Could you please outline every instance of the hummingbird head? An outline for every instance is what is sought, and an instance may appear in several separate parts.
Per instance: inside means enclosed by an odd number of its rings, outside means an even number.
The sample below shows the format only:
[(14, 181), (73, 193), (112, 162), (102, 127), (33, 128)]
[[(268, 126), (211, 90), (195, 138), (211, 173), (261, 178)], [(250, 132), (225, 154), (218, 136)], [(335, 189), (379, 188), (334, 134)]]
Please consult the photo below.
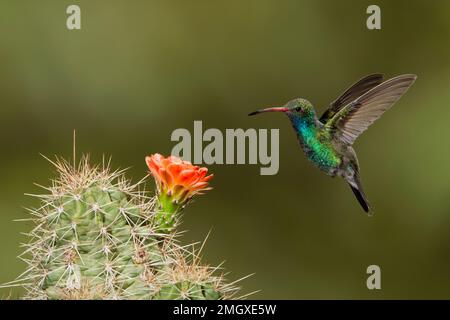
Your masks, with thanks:
[(312, 105), (307, 99), (297, 98), (290, 101), (281, 107), (274, 107), (262, 109), (253, 112), (248, 115), (250, 116), (255, 115), (260, 113), (269, 112), (283, 112), (287, 114), (289, 118), (302, 118), (312, 116), (314, 115), (314, 109)]

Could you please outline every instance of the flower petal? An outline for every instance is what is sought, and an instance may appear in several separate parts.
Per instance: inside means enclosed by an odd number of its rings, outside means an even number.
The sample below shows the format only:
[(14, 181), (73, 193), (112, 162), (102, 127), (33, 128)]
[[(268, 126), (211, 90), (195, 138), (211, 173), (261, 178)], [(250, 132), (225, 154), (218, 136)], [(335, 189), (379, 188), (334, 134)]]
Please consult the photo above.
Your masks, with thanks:
[(208, 183), (212, 178), (213, 174), (207, 175), (209, 170), (205, 167), (200, 167), (189, 162), (174, 156), (170, 156), (166, 158), (159, 154), (154, 154), (145, 158), (146, 163), (157, 183), (159, 192), (164, 193), (173, 199), (182, 202), (186, 201), (196, 194), (201, 194), (201, 191), (209, 190)]

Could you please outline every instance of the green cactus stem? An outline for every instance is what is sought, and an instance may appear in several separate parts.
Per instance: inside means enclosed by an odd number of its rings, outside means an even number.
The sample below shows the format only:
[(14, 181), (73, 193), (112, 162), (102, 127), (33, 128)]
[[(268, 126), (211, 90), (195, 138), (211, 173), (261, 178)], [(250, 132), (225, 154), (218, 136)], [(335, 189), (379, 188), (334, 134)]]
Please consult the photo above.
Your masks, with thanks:
[(48, 194), (36, 196), (42, 201), (38, 208), (30, 210), (34, 227), (28, 234), (29, 240), (21, 257), (28, 265), (27, 271), (9, 285), (21, 284), (26, 290), (25, 299), (232, 299), (238, 290), (235, 286), (225, 284), (222, 275), (214, 275), (210, 266), (200, 264), (197, 251), (190, 253), (175, 241), (177, 234), (174, 228), (175, 215), (180, 211), (179, 207), (163, 195), (158, 198), (140, 190), (142, 182), (133, 185), (124, 176), (124, 171), (111, 171), (108, 167), (90, 166), (88, 157), (84, 157), (78, 166), (74, 167), (64, 160), (54, 162), (58, 172), (58, 177), (47, 190)]

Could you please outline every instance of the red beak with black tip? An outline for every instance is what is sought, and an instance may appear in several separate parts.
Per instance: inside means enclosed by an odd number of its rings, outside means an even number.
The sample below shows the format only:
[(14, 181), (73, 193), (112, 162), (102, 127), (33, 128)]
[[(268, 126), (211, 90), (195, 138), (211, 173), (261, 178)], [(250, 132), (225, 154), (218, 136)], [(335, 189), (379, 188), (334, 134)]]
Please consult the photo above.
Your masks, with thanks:
[(248, 115), (251, 116), (262, 113), (269, 112), (284, 112), (289, 111), (289, 108), (285, 107), (273, 107), (271, 108), (261, 109), (253, 112)]

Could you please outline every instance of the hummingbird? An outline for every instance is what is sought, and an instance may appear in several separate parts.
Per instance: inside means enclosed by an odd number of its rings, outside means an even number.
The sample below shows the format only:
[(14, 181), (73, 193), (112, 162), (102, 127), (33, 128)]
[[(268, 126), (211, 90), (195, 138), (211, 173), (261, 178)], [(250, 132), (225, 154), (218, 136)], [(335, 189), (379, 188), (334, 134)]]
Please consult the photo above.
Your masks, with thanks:
[(293, 99), (281, 107), (274, 107), (253, 111), (249, 116), (267, 112), (282, 112), (287, 115), (298, 138), (300, 145), (308, 160), (331, 177), (340, 176), (347, 182), (361, 206), (367, 214), (371, 215), (369, 203), (363, 189), (360, 177), (360, 168), (356, 153), (352, 146), (355, 141), (363, 132), (398, 100), (402, 97), (418, 77), (413, 74), (400, 75), (383, 82), (383, 74), (371, 74), (359, 80), (342, 93), (338, 98), (331, 103), (319, 119), (314, 107), (308, 100), (301, 98)]

